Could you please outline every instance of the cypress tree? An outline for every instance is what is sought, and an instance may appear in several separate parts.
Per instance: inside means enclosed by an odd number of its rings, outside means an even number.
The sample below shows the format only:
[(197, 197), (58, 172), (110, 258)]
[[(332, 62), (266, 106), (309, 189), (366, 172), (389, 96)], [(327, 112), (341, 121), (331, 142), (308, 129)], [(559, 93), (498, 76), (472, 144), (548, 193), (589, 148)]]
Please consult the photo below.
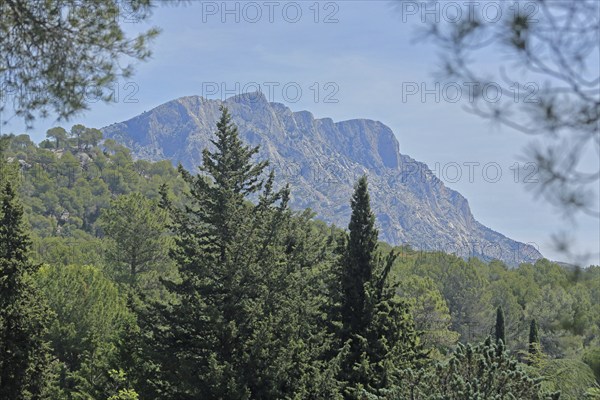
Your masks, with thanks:
[(530, 325), (529, 338), (529, 354), (534, 355), (539, 354), (540, 350), (540, 344), (538, 328), (537, 321), (533, 318)]
[(341, 279), (343, 294), (341, 317), (343, 325), (343, 339), (347, 340), (352, 334), (363, 333), (368, 322), (365, 310), (366, 298), (365, 285), (372, 279), (378, 235), (378, 231), (375, 227), (375, 218), (370, 208), (370, 202), (366, 177), (362, 176), (355, 186), (355, 190), (351, 202), (352, 213), (349, 225), (349, 239), (347, 244)]
[(342, 327), (339, 333), (340, 345), (344, 346), (345, 355), (343, 361), (339, 379), (344, 382), (347, 389), (345, 395), (348, 399), (362, 398), (368, 393), (372, 395), (382, 395), (398, 384), (401, 370), (413, 366), (420, 359), (424, 357), (412, 318), (408, 312), (408, 306), (396, 297), (396, 285), (390, 284), (388, 275), (397, 256), (392, 252), (385, 258), (377, 254), (377, 244), (378, 232), (375, 226), (375, 217), (370, 207), (367, 179), (364, 175), (356, 184), (351, 203), (352, 213), (349, 225), (349, 234), (343, 249), (340, 272), (341, 302), (340, 312)]
[(43, 394), (47, 382), (45, 381), (49, 358), (48, 353), (48, 346), (43, 337), (46, 332), (48, 311), (36, 290), (31, 277), (37, 268), (29, 260), (27, 254), (29, 250), (30, 242), (23, 226), (23, 210), (10, 181), (5, 184), (1, 196), (0, 223), (0, 398), (15, 400), (38, 398)]
[(498, 306), (496, 314), (495, 335), (496, 342), (500, 342), (501, 340), (506, 346), (505, 325), (505, 318), (502, 306)]

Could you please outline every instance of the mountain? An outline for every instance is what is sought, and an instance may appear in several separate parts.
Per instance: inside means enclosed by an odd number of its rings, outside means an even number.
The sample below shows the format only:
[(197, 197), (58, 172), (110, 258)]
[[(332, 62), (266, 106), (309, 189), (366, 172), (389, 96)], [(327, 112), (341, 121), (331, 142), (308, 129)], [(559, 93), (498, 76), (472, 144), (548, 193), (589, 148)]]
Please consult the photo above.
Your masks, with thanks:
[(127, 121), (111, 125), (103, 129), (104, 135), (131, 149), (133, 157), (154, 161), (167, 159), (195, 173), (201, 162), (203, 148), (212, 146), (209, 141), (216, 128), (216, 123), (220, 115), (219, 106), (224, 103), (229, 109), (243, 139), (251, 145), (260, 145), (259, 159), (269, 158), (280, 185), (290, 182), (292, 191), (291, 206), (296, 209), (311, 208), (321, 220), (346, 228), (350, 215), (350, 199), (355, 181), (363, 174), (368, 175), (373, 209), (380, 229), (380, 239), (394, 245), (407, 244), (416, 249), (444, 251), (466, 257), (475, 256), (486, 260), (496, 258), (512, 266), (522, 262), (531, 262), (543, 256), (533, 247), (510, 239), (476, 221), (471, 212), (467, 200), (459, 193), (446, 187), (425, 164), (399, 152), (399, 143), (390, 128), (380, 122), (364, 119), (335, 122), (329, 118), (316, 119), (307, 111), (294, 112), (280, 103), (269, 103), (262, 93), (249, 93), (230, 98), (224, 101), (206, 99), (199, 96), (182, 97), (159, 106)]

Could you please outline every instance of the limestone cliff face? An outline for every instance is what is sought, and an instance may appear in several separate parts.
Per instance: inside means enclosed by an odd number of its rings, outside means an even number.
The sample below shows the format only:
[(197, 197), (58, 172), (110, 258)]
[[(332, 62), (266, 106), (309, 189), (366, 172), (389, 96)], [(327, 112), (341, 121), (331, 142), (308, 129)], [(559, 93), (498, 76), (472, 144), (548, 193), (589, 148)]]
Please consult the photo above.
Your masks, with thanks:
[(311, 208), (320, 219), (341, 227), (347, 227), (350, 214), (349, 203), (355, 181), (363, 174), (368, 175), (373, 209), (376, 214), (380, 232), (380, 239), (392, 244), (408, 244), (415, 248), (426, 250), (440, 250), (466, 257), (473, 256), (485, 259), (498, 258), (513, 266), (521, 262), (531, 262), (542, 256), (535, 248), (512, 240), (480, 224), (472, 215), (467, 200), (457, 192), (446, 187), (430, 170), (426, 165), (400, 153), (398, 142), (392, 130), (380, 122), (362, 119), (334, 123), (330, 118), (316, 119), (308, 111), (294, 112), (282, 104), (268, 102), (261, 93), (252, 93), (230, 98), (224, 102), (193, 96), (176, 99), (124, 122), (111, 125), (103, 129), (106, 138), (111, 138), (131, 149), (134, 157), (155, 161), (169, 159), (175, 164), (179, 163), (194, 173), (202, 161), (202, 150), (208, 146), (220, 115), (219, 106), (224, 103), (229, 109), (243, 139), (251, 145), (260, 145), (259, 158), (268, 158), (276, 173), (279, 184), (290, 183), (292, 190), (291, 207), (298, 209)]

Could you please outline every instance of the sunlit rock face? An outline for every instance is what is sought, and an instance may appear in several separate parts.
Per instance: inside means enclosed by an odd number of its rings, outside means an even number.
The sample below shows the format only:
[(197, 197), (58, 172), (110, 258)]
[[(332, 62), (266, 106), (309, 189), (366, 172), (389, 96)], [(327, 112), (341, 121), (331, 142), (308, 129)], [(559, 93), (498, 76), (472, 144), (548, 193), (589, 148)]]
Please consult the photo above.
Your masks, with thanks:
[(390, 128), (380, 122), (363, 119), (335, 122), (329, 118), (317, 119), (308, 111), (293, 112), (282, 104), (268, 102), (262, 93), (251, 93), (230, 98), (225, 101), (205, 99), (199, 96), (181, 97), (126, 121), (103, 128), (105, 138), (111, 138), (131, 149), (135, 158), (155, 161), (167, 159), (195, 173), (202, 162), (202, 149), (212, 146), (210, 142), (220, 115), (219, 107), (224, 104), (228, 107), (243, 139), (251, 145), (260, 145), (259, 159), (269, 159), (271, 168), (275, 170), (278, 184), (290, 183), (292, 192), (291, 207), (297, 209), (311, 208), (318, 218), (341, 227), (347, 227), (350, 215), (350, 199), (355, 181), (365, 173), (369, 179), (372, 207), (377, 217), (381, 240), (396, 245), (407, 244), (416, 249), (444, 251), (466, 257), (478, 257), (486, 260), (496, 258), (512, 266), (537, 260), (542, 255), (533, 247), (510, 239), (484, 226), (474, 219), (466, 199), (459, 193), (446, 187), (425, 165), (400, 152), (399, 143)]

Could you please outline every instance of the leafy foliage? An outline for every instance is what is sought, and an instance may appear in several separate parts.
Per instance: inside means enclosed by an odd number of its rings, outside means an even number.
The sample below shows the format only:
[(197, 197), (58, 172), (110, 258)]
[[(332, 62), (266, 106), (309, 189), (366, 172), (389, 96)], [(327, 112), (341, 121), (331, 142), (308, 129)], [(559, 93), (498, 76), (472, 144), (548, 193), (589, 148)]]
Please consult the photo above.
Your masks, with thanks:
[[(398, 294), (410, 305), (410, 312), (414, 319), (415, 327), (421, 334), (421, 338), (423, 343), (426, 348), (434, 349), (443, 353), (455, 346), (460, 334), (451, 330), (451, 315), (446, 301), (435, 282), (430, 277), (423, 277), (416, 275), (401, 277), (398, 282)], [(436, 356), (441, 358), (441, 353)]]
[(37, 284), (55, 316), (48, 329), (47, 337), (51, 344), (55, 356), (62, 365), (60, 376), (61, 386), (76, 398), (86, 395), (97, 399), (106, 391), (109, 380), (108, 372), (118, 361), (117, 349), (124, 331), (135, 323), (133, 316), (126, 306), (125, 298), (118, 290), (115, 284), (104, 276), (99, 269), (89, 266), (67, 266), (53, 267), (45, 265), (38, 272), (36, 276)]

